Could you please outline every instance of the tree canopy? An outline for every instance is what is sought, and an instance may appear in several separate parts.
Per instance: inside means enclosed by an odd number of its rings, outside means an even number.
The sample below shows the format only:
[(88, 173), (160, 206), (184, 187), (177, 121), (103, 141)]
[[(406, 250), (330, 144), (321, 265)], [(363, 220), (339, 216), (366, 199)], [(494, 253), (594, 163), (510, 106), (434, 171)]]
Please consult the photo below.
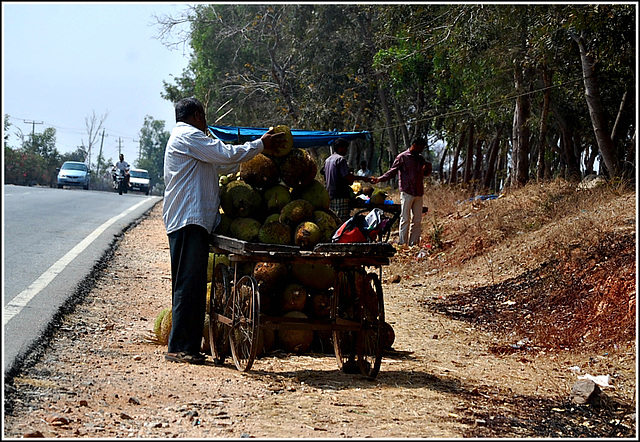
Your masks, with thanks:
[[(439, 164), (440, 178), (493, 189), (558, 176), (575, 179), (591, 172), (597, 159), (603, 172), (611, 177), (633, 177), (635, 168), (635, 44), (635, 4), (401, 4), (276, 4), (200, 4), (186, 7), (180, 16), (157, 18), (161, 37), (166, 45), (188, 44), (192, 51), (189, 65), (173, 84), (165, 83), (163, 97), (173, 102), (188, 96), (197, 96), (206, 107), (208, 121), (214, 124), (263, 127), (278, 124), (309, 130), (368, 130), (374, 134), (373, 151), (358, 148), (353, 162), (376, 159), (386, 164), (416, 136), (442, 141), (445, 148), (431, 152)], [(174, 38), (171, 31), (187, 21), (189, 32)]]

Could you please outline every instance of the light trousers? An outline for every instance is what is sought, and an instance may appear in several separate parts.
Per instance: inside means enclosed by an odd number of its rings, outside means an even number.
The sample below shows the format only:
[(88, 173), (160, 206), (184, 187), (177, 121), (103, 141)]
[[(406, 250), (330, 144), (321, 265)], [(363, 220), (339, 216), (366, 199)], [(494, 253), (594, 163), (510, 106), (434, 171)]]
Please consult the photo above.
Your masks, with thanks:
[(423, 196), (414, 196), (404, 192), (401, 192), (401, 213), (399, 223), (399, 245), (405, 244), (412, 245), (418, 244), (420, 240), (423, 200)]

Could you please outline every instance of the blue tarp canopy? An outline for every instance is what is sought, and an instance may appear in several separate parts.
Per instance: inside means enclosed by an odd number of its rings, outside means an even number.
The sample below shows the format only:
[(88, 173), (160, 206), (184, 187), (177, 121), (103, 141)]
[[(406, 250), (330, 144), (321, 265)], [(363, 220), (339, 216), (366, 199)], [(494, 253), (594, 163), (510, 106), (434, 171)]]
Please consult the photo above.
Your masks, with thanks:
[[(313, 148), (317, 147), (328, 146), (334, 142), (337, 138), (345, 138), (348, 142), (357, 139), (371, 139), (371, 133), (366, 131), (358, 132), (318, 131), (291, 129), (295, 148)], [(248, 141), (252, 141), (261, 137), (269, 128), (236, 127), (228, 126), (208, 126), (211, 133), (217, 138), (227, 143), (242, 144)]]

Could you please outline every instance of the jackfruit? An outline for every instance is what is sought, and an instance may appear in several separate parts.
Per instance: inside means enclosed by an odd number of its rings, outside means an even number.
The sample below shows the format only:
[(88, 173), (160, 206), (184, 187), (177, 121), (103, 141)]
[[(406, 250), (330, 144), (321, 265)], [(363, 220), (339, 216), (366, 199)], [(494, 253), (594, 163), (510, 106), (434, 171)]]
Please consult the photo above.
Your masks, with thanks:
[(158, 337), (158, 342), (162, 345), (168, 344), (169, 337), (172, 327), (172, 310), (170, 307), (163, 317), (160, 326), (160, 331)]
[(286, 265), (282, 263), (266, 262), (260, 262), (255, 264), (254, 269), (254, 277), (258, 285), (259, 293), (267, 295), (272, 295), (279, 291), (286, 283), (289, 278), (288, 270)]
[(203, 328), (203, 339), (201, 347), (201, 351), (204, 353), (211, 354), (210, 338), (209, 329), (209, 325), (210, 317), (209, 313), (205, 313), (205, 316)]
[(241, 180), (236, 180), (221, 189), (220, 198), (220, 204), (224, 214), (234, 219), (239, 217), (248, 218), (258, 217), (261, 215), (262, 197), (258, 191), (248, 184)]
[(230, 232), (230, 227), (233, 221), (233, 219), (225, 213), (220, 214), (220, 221), (217, 227), (215, 228), (214, 233), (224, 236), (229, 236)]
[(326, 188), (318, 180), (314, 179), (310, 185), (294, 189), (292, 196), (293, 199), (303, 199), (308, 201), (313, 205), (314, 209), (329, 209), (330, 203), (330, 197)]
[(263, 226), (269, 223), (275, 222), (279, 222), (280, 213), (278, 212), (279, 213), (274, 213), (268, 216), (265, 220), (263, 224)]
[(315, 245), (319, 243), (322, 237), (322, 232), (318, 226), (314, 222), (306, 221), (299, 224), (296, 229), (294, 235), (294, 244), (302, 248), (307, 249), (312, 249)]
[(319, 242), (331, 242), (332, 235), (338, 227), (338, 221), (335, 216), (333, 216), (327, 212), (318, 210), (314, 212), (313, 221), (319, 228), (321, 232), (321, 237)]
[(271, 187), (278, 183), (279, 179), (279, 167), (275, 161), (264, 154), (260, 153), (248, 161), (241, 163), (240, 168), (240, 178), (246, 183), (253, 187), (261, 188), (262, 189)]
[(288, 188), (280, 184), (278, 184), (265, 190), (263, 196), (267, 209), (269, 213), (279, 213), (285, 205), (289, 203), (292, 199), (291, 194)]
[(285, 157), (280, 161), (280, 176), (282, 181), (288, 186), (292, 188), (303, 187), (310, 185), (315, 178), (317, 171), (317, 166), (314, 160), (305, 150), (299, 148), (295, 148)]
[(209, 253), (208, 259), (207, 276), (207, 281), (210, 283), (213, 277), (213, 272), (216, 265), (220, 263), (227, 265), (225, 266), (230, 266), (229, 256), (215, 253)]
[(293, 311), (301, 311), (305, 308), (307, 300), (307, 292), (301, 284), (297, 283), (291, 283), (286, 286), (282, 294), (282, 309), (284, 312)]
[[(291, 329), (293, 330), (280, 329), (277, 334), (277, 343), (280, 348), (288, 352), (301, 354), (307, 352), (313, 341), (314, 334), (313, 330), (303, 329), (305, 330)], [(308, 319), (307, 315), (300, 311), (292, 311), (285, 314), (284, 317)]]
[(291, 229), (289, 225), (276, 221), (266, 222), (261, 227), (258, 233), (258, 241), (262, 243), (269, 244), (289, 245), (292, 241)]
[(325, 318), (330, 315), (331, 305), (331, 299), (329, 295), (325, 292), (318, 292), (310, 295), (311, 303), (311, 308), (314, 317), (319, 318)]
[(330, 265), (311, 262), (299, 263), (292, 265), (292, 273), (298, 282), (308, 289), (327, 290), (333, 286), (338, 272)]
[(230, 233), (232, 237), (243, 241), (250, 242), (256, 242), (258, 239), (260, 229), (262, 225), (259, 221), (251, 218), (241, 218), (236, 219), (233, 223), (230, 228)]
[(314, 209), (311, 203), (305, 200), (299, 199), (292, 201), (285, 206), (283, 208), (280, 215), (280, 222), (288, 224), (292, 226), (296, 226), (304, 221), (310, 220), (313, 216)]
[(154, 322), (153, 331), (154, 335), (158, 341), (160, 341), (161, 333), (161, 325), (164, 317), (167, 313), (167, 312), (171, 311), (171, 308), (165, 308), (160, 311)]
[(371, 194), (370, 199), (370, 203), (373, 204), (383, 204), (387, 196), (386, 192), (385, 192), (380, 189), (377, 189)]
[(293, 147), (293, 137), (291, 131), (289, 127), (285, 125), (279, 125), (273, 128), (275, 133), (285, 132), (285, 142), (283, 146), (278, 149), (274, 148), (266, 149), (262, 152), (266, 155), (273, 157), (283, 157), (290, 153)]

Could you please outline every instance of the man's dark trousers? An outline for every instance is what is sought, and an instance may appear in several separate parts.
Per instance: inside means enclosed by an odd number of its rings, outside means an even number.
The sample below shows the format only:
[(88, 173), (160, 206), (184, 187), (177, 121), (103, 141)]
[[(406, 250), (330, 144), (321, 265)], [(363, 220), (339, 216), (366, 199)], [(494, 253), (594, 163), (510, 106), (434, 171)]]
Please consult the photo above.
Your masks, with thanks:
[(169, 337), (168, 348), (169, 353), (185, 352), (191, 354), (196, 354), (200, 352), (206, 306), (207, 272), (209, 245), (209, 235), (205, 228), (197, 225), (188, 225), (168, 235), (170, 250), (172, 281), (172, 329)]

